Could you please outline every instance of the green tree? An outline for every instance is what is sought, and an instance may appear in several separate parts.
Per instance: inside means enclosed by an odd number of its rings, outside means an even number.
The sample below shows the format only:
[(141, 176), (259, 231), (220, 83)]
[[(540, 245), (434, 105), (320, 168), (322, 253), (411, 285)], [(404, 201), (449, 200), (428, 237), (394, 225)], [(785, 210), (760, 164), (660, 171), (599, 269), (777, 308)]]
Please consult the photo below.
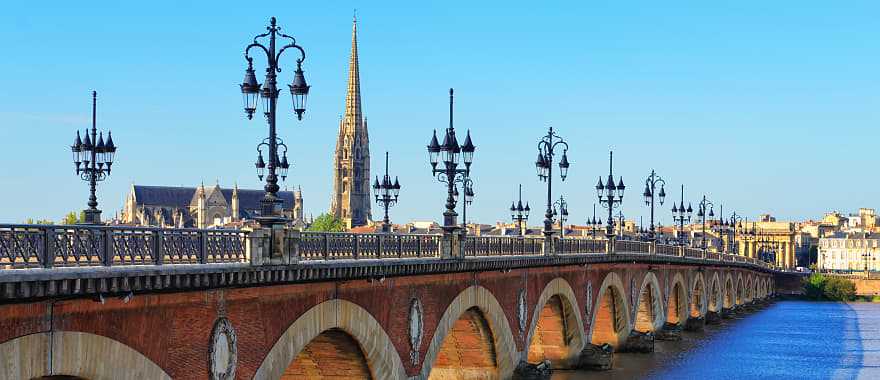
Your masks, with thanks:
[(25, 224), (29, 224), (34, 225), (32, 224), (43, 225), (54, 225), (53, 221), (45, 219), (41, 219), (35, 220), (32, 218), (28, 218), (25, 220)]
[(74, 210), (65, 215), (60, 224), (67, 225), (71, 225), (84, 222), (85, 220), (85, 215), (84, 211), (80, 211), (78, 215)]
[(825, 286), (826, 280), (825, 276), (819, 273), (812, 273), (809, 277), (804, 279), (804, 285), (805, 295), (810, 298), (817, 300), (823, 299), (824, 295)]
[(318, 216), (311, 224), (308, 229), (309, 231), (324, 232), (340, 232), (344, 231), (344, 224), (340, 219), (325, 213)]
[(851, 281), (849, 279), (837, 277), (831, 277), (826, 281), (824, 294), (826, 298), (838, 301), (850, 301), (855, 299), (855, 284)]

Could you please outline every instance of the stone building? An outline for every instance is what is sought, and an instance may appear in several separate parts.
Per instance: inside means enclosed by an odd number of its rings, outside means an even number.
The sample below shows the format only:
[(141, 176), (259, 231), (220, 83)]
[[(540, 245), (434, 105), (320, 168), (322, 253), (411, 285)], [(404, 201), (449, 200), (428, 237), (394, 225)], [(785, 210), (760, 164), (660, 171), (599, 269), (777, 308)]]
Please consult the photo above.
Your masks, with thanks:
[(333, 191), (330, 209), (330, 214), (342, 220), (348, 228), (366, 225), (371, 219), (370, 157), (369, 146), (369, 138), (366, 120), (362, 114), (357, 43), (357, 25), (355, 20), (353, 24), (351, 54), (349, 66), (349, 74), (344, 116), (340, 122), (338, 135), (334, 157), (333, 170), (334, 174)]
[[(240, 189), (236, 186), (231, 189), (224, 189), (217, 185), (208, 188), (203, 185), (195, 187), (148, 186), (132, 184), (130, 191), (125, 200), (120, 222), (129, 225), (181, 228), (205, 228), (252, 220), (260, 214), (260, 201), (264, 195), (264, 190)], [(301, 190), (294, 191), (279, 191), (278, 195), (282, 202), (282, 212), (295, 225), (304, 223), (303, 214), (303, 200)]]
[(820, 270), (843, 271), (862, 271), (866, 267), (873, 272), (880, 269), (880, 234), (854, 233), (848, 234), (839, 232), (832, 236), (820, 238), (818, 246), (818, 261), (817, 266)]

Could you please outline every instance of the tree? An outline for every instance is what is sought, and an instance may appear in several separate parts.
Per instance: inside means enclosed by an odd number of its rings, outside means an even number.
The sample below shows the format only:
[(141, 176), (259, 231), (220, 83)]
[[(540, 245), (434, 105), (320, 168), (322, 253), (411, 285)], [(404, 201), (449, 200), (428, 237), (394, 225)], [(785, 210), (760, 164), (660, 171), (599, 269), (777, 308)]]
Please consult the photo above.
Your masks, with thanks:
[(60, 224), (67, 225), (71, 225), (84, 222), (85, 220), (85, 212), (81, 210), (78, 215), (74, 210), (65, 215)]
[(839, 301), (850, 301), (855, 299), (855, 284), (851, 281), (849, 279), (837, 277), (830, 277), (825, 284), (825, 296), (829, 299)]
[(824, 296), (826, 277), (819, 273), (812, 273), (809, 277), (804, 279), (804, 288), (806, 296), (813, 299), (818, 300), (822, 299)]
[(32, 224), (41, 225), (54, 225), (53, 221), (46, 219), (41, 219), (35, 220), (32, 218), (28, 218), (25, 220), (25, 224), (27, 224), (34, 225)]
[(342, 232), (345, 228), (343, 223), (340, 219), (333, 216), (329, 214), (323, 213), (316, 218), (311, 224), (308, 229), (309, 231), (324, 232)]

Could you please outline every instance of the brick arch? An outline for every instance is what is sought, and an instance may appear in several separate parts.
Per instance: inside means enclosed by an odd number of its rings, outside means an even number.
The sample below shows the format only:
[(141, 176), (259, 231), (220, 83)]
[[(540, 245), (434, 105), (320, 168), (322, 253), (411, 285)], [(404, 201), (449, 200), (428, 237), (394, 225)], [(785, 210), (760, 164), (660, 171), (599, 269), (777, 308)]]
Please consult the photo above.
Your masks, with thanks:
[(707, 296), (708, 292), (706, 286), (703, 274), (704, 273), (698, 272), (693, 276), (692, 287), (690, 290), (689, 305), (689, 317), (704, 317), (708, 309), (708, 305), (709, 301)]
[(586, 341), (581, 313), (577, 298), (571, 286), (565, 279), (558, 277), (550, 281), (544, 288), (537, 301), (530, 323), (527, 337), (525, 341), (527, 346), (523, 353), (527, 355), (526, 360), (532, 356), (532, 347), (539, 321), (544, 310), (554, 296), (560, 301), (564, 330), (563, 334), (564, 352), (562, 357), (556, 360), (544, 354), (544, 358), (550, 359), (554, 368), (566, 368), (571, 367), (585, 345)]
[[(620, 346), (628, 336), (631, 329), (629, 306), (624, 286), (619, 275), (613, 272), (609, 272), (604, 279), (598, 291), (592, 311), (590, 330), (588, 336), (593, 344), (609, 343), (616, 348)], [(614, 312), (610, 315), (612, 326), (619, 324), (611, 333), (596, 330), (597, 316), (607, 310), (609, 306), (613, 306)], [(614, 335), (608, 342), (597, 341), (597, 334), (603, 334)], [(606, 295), (611, 297), (606, 300)], [(604, 302), (610, 302), (605, 305)]]
[[(666, 300), (666, 320), (668, 323), (679, 324), (683, 324), (687, 318), (688, 314), (688, 289), (685, 283), (684, 278), (681, 273), (676, 273), (673, 278), (672, 282), (669, 286), (669, 293)], [(679, 290), (677, 294), (675, 290), (677, 286)], [(677, 308), (675, 301), (677, 300)]]
[(253, 380), (272, 380), (279, 379), (287, 368), (307, 345), (324, 332), (335, 329), (342, 330), (357, 341), (375, 379), (407, 378), (401, 359), (385, 331), (370, 313), (358, 305), (346, 300), (333, 299), (314, 306), (294, 321), (275, 343), (255, 373)]
[(724, 304), (724, 297), (723, 284), (717, 271), (712, 276), (709, 289), (710, 296), (708, 304), (708, 311), (719, 312)]
[[(451, 332), (453, 325), (469, 310), (476, 308), (480, 311), (488, 324), (493, 338), (496, 357), (497, 373), (499, 378), (510, 378), (517, 364), (518, 353), (511, 328), (501, 305), (490, 291), (482, 286), (474, 285), (462, 291), (447, 307), (438, 323), (424, 359), (421, 371), (414, 379), (428, 379), (445, 339)], [(404, 377), (387, 377), (391, 378), (406, 378)]]
[(23, 336), (0, 344), (0, 379), (31, 379), (45, 376), (62, 375), (96, 380), (135, 379), (172, 379), (169, 375), (155, 363), (134, 349), (118, 341), (104, 336), (81, 332), (63, 331), (55, 331), (51, 333), (39, 333)]
[[(636, 311), (636, 317), (633, 323), (633, 329), (645, 332), (650, 331), (654, 331), (662, 327), (665, 320), (665, 315), (663, 311), (663, 307), (664, 303), (660, 288), (659, 282), (656, 276), (652, 271), (645, 274), (640, 287), (636, 303), (633, 307)], [(648, 300), (652, 301), (649, 306), (642, 303)]]
[(736, 305), (742, 305), (745, 300), (745, 288), (742, 275), (741, 273), (737, 273), (736, 288), (735, 297)]
[(735, 300), (735, 287), (731, 273), (726, 273), (723, 287), (724, 291), (723, 308), (729, 309), (736, 305)]
[(747, 275), (746, 280), (745, 302), (751, 302), (755, 297), (754, 284), (752, 280), (752, 276), (748, 276)]

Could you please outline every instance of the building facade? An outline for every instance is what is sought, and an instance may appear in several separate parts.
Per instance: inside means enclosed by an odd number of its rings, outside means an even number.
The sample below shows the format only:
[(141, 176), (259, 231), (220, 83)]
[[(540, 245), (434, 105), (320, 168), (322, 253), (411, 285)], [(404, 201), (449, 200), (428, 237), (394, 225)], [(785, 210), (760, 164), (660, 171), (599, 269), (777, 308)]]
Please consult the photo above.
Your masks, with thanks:
[(363, 116), (361, 101), (359, 74), (359, 66), (357, 44), (357, 24), (355, 19), (353, 26), (350, 64), (344, 116), (340, 122), (333, 166), (334, 175), (333, 192), (330, 209), (330, 214), (342, 220), (348, 228), (366, 225), (371, 220), (370, 177), (370, 162), (369, 139), (366, 120)]
[[(252, 220), (260, 214), (260, 201), (265, 194), (263, 190), (240, 189), (236, 186), (231, 189), (224, 189), (217, 185), (208, 188), (203, 185), (195, 187), (148, 186), (132, 184), (124, 205), (120, 222), (129, 225), (182, 228), (204, 228), (228, 225), (234, 223)], [(298, 189), (297, 191), (279, 191), (278, 196), (282, 201), (282, 213), (295, 225), (304, 223), (302, 191)]]
[(866, 267), (873, 272), (880, 268), (880, 234), (846, 234), (840, 233), (833, 236), (820, 238), (818, 246), (818, 261), (817, 266), (819, 270), (842, 271), (863, 271)]

